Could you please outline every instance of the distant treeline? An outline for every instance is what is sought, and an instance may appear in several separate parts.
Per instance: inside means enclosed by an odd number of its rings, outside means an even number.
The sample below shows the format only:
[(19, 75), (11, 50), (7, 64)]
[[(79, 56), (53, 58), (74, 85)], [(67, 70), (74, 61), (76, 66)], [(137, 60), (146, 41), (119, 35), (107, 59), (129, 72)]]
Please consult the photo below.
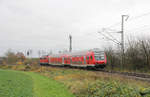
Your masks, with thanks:
[(4, 57), (0, 57), (0, 65), (33, 65), (38, 64), (39, 60), (38, 58), (29, 58), (25, 57), (25, 55), (21, 52), (14, 53), (13, 51), (9, 50), (5, 53), (5, 56)]
[(143, 38), (143, 39), (128, 40), (128, 42), (125, 46), (124, 61), (123, 67), (121, 63), (122, 61), (122, 54), (121, 50), (115, 50), (111, 47), (105, 49), (107, 55), (108, 63), (108, 68), (110, 69), (114, 69), (135, 71), (140, 71), (145, 72), (150, 71), (150, 39)]

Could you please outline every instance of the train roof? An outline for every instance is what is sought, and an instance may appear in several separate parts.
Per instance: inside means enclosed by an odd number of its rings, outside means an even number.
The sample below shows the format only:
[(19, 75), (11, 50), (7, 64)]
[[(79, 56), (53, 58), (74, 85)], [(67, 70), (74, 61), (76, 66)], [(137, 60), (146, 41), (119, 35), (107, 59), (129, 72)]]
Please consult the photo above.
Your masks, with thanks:
[(89, 49), (91, 50), (87, 50), (76, 52), (70, 53), (70, 55), (77, 55), (75, 56), (82, 55), (86, 55), (92, 53), (98, 53), (99, 52), (100, 53), (105, 52), (99, 49)]
[(105, 52), (97, 48), (96, 49), (84, 50), (83, 51), (71, 52), (60, 54), (56, 54), (48, 55), (54, 57), (67, 56), (83, 56), (89, 54), (93, 52), (96, 53), (100, 53)]

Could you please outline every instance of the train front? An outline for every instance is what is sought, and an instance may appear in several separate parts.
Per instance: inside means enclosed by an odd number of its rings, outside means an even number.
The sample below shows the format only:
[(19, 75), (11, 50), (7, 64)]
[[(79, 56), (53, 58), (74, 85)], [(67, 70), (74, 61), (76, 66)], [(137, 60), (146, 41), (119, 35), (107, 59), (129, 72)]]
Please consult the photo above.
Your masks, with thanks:
[(106, 65), (107, 61), (106, 56), (104, 52), (105, 51), (94, 51), (94, 59), (95, 57), (94, 63), (96, 68), (104, 68)]

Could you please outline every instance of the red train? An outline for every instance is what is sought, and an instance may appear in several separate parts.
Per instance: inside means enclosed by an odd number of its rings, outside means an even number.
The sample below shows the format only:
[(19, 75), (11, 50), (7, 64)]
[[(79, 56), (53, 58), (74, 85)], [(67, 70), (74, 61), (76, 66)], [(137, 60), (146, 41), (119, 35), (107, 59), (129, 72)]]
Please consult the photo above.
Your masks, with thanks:
[(103, 52), (105, 51), (101, 51), (98, 49), (94, 49), (92, 50), (84, 51), (72, 53), (60, 54), (50, 55), (44, 56), (40, 58), (40, 64), (43, 65), (58, 65), (67, 66), (65, 65), (70, 66), (85, 67), (90, 67), (103, 68), (105, 67), (107, 62), (105, 53)]

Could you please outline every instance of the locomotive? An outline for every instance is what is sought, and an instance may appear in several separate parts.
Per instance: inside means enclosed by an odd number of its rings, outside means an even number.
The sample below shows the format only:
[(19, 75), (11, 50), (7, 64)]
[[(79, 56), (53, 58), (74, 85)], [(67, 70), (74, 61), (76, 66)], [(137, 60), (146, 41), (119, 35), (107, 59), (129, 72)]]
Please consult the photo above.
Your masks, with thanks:
[(98, 49), (93, 49), (91, 50), (83, 51), (71, 53), (60, 54), (56, 54), (43, 56), (40, 58), (40, 65), (52, 65), (67, 66), (82, 67), (88, 67), (86, 68), (90, 67), (103, 68), (106, 66), (107, 61), (105, 52)]

